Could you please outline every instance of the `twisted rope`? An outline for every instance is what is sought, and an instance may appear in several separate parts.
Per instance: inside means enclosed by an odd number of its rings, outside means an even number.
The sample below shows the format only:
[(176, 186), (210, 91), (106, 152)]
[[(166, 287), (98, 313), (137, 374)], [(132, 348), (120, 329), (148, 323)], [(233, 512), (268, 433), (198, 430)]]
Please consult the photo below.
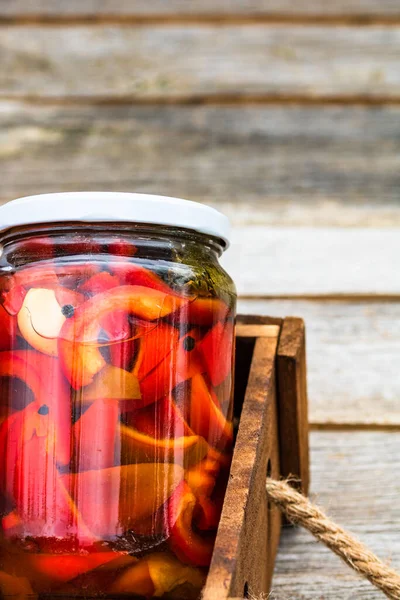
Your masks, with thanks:
[(400, 575), (394, 570), (378, 558), (365, 546), (355, 538), (329, 519), (322, 510), (310, 502), (305, 496), (298, 492), (286, 481), (279, 481), (271, 479), (267, 479), (266, 487), (269, 500), (279, 508), (293, 524), (299, 525), (305, 528), (348, 564), (354, 570), (368, 580), (390, 599), (400, 600)]

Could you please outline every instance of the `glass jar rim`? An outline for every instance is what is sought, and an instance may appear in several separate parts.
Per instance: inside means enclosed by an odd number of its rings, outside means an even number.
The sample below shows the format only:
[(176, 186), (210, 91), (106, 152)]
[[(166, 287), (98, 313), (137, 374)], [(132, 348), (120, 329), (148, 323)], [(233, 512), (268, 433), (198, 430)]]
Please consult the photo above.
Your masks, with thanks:
[(191, 230), (221, 239), (225, 249), (230, 245), (230, 223), (228, 218), (214, 208), (201, 203), (165, 196), (138, 193), (116, 192), (60, 192), (23, 197), (9, 202), (0, 207), (0, 233), (17, 226), (36, 224), (72, 222), (105, 223), (127, 222), (169, 226)]

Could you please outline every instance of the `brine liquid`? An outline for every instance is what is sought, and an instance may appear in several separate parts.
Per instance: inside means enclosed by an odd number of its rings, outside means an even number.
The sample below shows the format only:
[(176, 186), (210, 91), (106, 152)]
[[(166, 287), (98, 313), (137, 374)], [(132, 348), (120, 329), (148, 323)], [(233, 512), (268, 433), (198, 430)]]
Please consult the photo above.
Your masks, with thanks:
[(98, 261), (81, 258), (69, 261), (53, 258), (17, 269), (3, 286), (0, 314), (0, 374), (1, 380), (0, 471), (1, 512), (0, 589), (3, 598), (117, 597), (130, 594), (148, 598), (181, 592), (179, 597), (196, 598), (203, 584), (211, 557), (229, 469), (232, 449), (232, 365), (234, 330), (232, 307), (221, 297), (184, 292), (131, 256), (109, 257)]

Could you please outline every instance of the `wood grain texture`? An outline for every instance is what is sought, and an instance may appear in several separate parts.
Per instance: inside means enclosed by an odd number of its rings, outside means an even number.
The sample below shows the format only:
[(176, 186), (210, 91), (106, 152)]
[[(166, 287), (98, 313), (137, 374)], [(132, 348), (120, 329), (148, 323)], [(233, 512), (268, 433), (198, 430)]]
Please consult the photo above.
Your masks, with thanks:
[(398, 366), (400, 362), (400, 303), (336, 302), (313, 302), (284, 300), (268, 301), (245, 301), (241, 300), (238, 308), (241, 313), (266, 314), (273, 316), (300, 315), (306, 324), (309, 409), (310, 423), (326, 426), (330, 424), (400, 426), (399, 400), (400, 396), (400, 378)]
[(315, 296), (344, 294), (387, 295), (400, 295), (400, 280), (397, 275), (400, 271), (400, 230), (396, 228), (391, 229), (289, 228), (270, 228), (262, 226), (234, 227), (231, 247), (224, 256), (222, 262), (235, 281), (240, 295), (252, 296), (303, 295)]
[(101, 25), (95, 27), (51, 26), (1, 26), (0, 31), (0, 97), (60, 98), (106, 98), (140, 100), (173, 99), (231, 96), (236, 97), (259, 96), (263, 97), (300, 96), (310, 98), (336, 98), (340, 96), (370, 98), (400, 98), (400, 72), (398, 65), (400, 46), (400, 26), (377, 26), (370, 28), (274, 25), (202, 25), (185, 25), (124, 27)]
[(255, 343), (250, 373), (237, 436), (234, 455), (223, 509), (210, 570), (202, 597), (206, 600), (221, 600), (230, 596), (242, 597), (245, 584), (256, 593), (266, 592), (269, 586), (280, 529), (280, 516), (276, 509), (269, 510), (264, 482), (267, 474), (267, 464), (270, 459), (273, 476), (279, 476), (279, 455), (277, 422), (275, 376), (275, 360), (278, 338), (259, 338)]
[(236, 337), (254, 337), (261, 338), (265, 337), (270, 338), (275, 338), (279, 335), (280, 327), (276, 325), (254, 325), (252, 324), (248, 325), (244, 325), (238, 324), (236, 327)]
[(297, 318), (289, 317), (284, 319), (279, 339), (276, 364), (277, 372), (279, 441), (280, 445), (280, 457), (281, 473), (283, 477), (293, 476), (300, 479), (299, 487), (307, 496), (309, 488), (309, 443), (308, 432), (309, 428), (308, 411), (305, 329), (304, 320)]
[[(395, 569), (400, 570), (400, 542), (399, 527), (400, 519), (398, 463), (400, 440), (400, 433), (356, 432), (312, 432), (311, 437), (311, 476), (313, 497), (328, 513), (332, 518), (355, 534), (383, 559), (389, 561)], [(272, 589), (271, 600), (337, 600), (380, 600), (383, 596), (366, 581), (362, 580), (329, 551), (313, 539), (311, 535), (304, 531), (289, 528), (284, 530), (278, 555)]]
[(93, 15), (102, 14), (135, 16), (158, 15), (172, 16), (184, 14), (193, 15), (287, 15), (353, 15), (357, 16), (400, 15), (400, 8), (397, 0), (382, 0), (378, 2), (371, 0), (334, 0), (327, 2), (320, 0), (217, 0), (190, 0), (154, 0), (150, 2), (142, 0), (70, 0), (66, 2), (62, 0), (2, 0), (0, 6), (1, 14), (10, 16), (39, 15), (59, 16), (64, 15)]
[(55, 191), (75, 191), (80, 189), (138, 191), (184, 197), (206, 202), (225, 211), (235, 224), (383, 227), (400, 226), (400, 205), (397, 198), (400, 185), (400, 107), (260, 106), (238, 107), (229, 106), (167, 107), (110, 106), (80, 107), (37, 106), (16, 102), (0, 102), (0, 156), (1, 160), (0, 203), (27, 194)]

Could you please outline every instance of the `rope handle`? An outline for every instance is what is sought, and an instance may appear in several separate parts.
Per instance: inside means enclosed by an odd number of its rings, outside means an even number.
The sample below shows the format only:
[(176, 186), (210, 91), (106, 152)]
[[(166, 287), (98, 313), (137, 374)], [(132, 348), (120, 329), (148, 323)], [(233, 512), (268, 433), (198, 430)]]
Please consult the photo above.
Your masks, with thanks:
[(293, 524), (301, 526), (313, 534), (315, 538), (324, 544), (354, 570), (368, 580), (390, 599), (400, 600), (400, 575), (377, 557), (364, 545), (354, 537), (327, 517), (325, 513), (317, 506), (312, 503), (305, 496), (294, 489), (291, 485), (295, 480), (291, 479), (280, 481), (268, 478), (266, 484), (266, 489), (270, 502), (277, 506)]

